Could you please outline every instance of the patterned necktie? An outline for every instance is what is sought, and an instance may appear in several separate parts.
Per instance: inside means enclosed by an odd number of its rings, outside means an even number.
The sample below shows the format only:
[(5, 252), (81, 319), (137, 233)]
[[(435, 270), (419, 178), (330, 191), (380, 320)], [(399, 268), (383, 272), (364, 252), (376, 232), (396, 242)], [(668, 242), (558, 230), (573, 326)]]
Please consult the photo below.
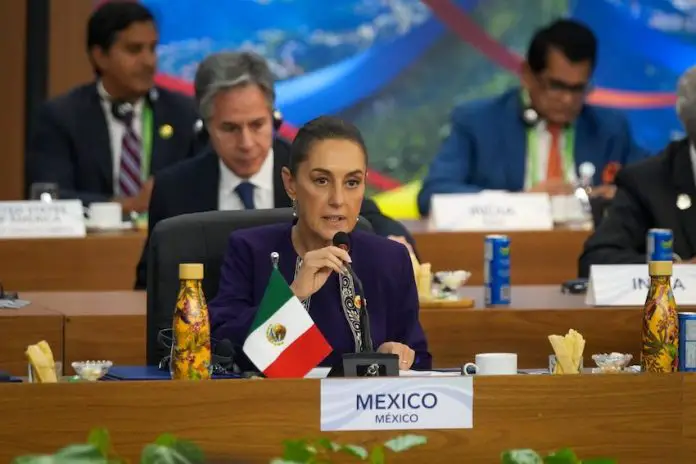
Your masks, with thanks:
[(125, 126), (125, 130), (122, 141), (119, 177), (119, 187), (121, 196), (130, 197), (137, 195), (140, 190), (142, 182), (141, 177), (141, 153), (142, 145), (140, 139), (133, 129), (133, 110), (123, 114), (122, 120)]
[(563, 173), (560, 149), (560, 143), (561, 127), (556, 125), (548, 125), (548, 131), (551, 136), (551, 142), (548, 156), (547, 173), (546, 180), (560, 179), (563, 179)]
[(235, 190), (246, 210), (251, 210), (255, 209), (254, 200), (253, 193), (254, 195), (254, 185), (248, 181), (244, 181), (237, 186)]

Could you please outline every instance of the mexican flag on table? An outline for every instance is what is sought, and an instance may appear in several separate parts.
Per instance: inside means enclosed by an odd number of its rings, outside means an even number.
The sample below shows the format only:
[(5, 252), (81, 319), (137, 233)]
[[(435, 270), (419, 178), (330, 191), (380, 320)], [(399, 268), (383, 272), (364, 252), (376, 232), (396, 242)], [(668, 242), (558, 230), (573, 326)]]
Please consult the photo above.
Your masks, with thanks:
[(302, 378), (330, 354), (332, 349), (312, 320), (310, 316), (278, 270), (274, 268), (271, 273), (270, 279), (246, 340), (243, 346), (243, 351), (256, 366), (261, 371), (269, 378)]

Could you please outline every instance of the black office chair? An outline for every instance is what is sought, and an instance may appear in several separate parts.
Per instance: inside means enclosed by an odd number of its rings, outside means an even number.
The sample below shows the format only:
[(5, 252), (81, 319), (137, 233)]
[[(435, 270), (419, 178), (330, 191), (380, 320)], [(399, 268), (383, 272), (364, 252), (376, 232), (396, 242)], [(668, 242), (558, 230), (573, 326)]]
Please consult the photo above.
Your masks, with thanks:
[[(236, 230), (283, 222), (290, 222), (293, 218), (291, 208), (276, 208), (278, 209), (203, 212), (183, 215), (166, 219), (156, 225), (150, 238), (147, 275), (147, 361), (149, 365), (157, 365), (169, 352), (160, 340), (160, 332), (171, 327), (179, 286), (179, 263), (202, 263), (204, 267), (203, 291), (208, 301), (212, 300), (217, 294), (221, 270), (230, 233)], [(362, 216), (358, 224), (359, 229), (372, 232), (372, 225)]]

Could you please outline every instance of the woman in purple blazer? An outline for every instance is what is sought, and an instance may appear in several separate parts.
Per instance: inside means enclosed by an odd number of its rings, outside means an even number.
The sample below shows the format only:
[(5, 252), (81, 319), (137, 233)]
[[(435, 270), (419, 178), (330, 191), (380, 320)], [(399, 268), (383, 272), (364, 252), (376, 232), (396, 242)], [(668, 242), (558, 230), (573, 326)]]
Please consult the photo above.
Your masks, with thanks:
[[(334, 350), (321, 364), (327, 366), (339, 365), (343, 354), (360, 351), (362, 337), (359, 312), (354, 303), (356, 294), (353, 280), (345, 270), (344, 263), (350, 263), (355, 273), (363, 283), (365, 300), (369, 303), (369, 316), (373, 344), (378, 352), (398, 354), (401, 369), (430, 369), (432, 360), (419, 319), (419, 304), (412, 266), (406, 247), (398, 242), (354, 229), (358, 220), (365, 189), (367, 153), (361, 134), (353, 125), (332, 117), (320, 117), (308, 123), (298, 132), (291, 149), (290, 166), (282, 168), (284, 187), (292, 201), (296, 218), (294, 222), (239, 230), (230, 235), (228, 248), (222, 270), (218, 294), (209, 304), (212, 338), (229, 340), (236, 346), (243, 345), (268, 282), (272, 267), (270, 256), (274, 251), (279, 254), (278, 268)], [(331, 244), (336, 232), (350, 233), (350, 253)], [(250, 361), (238, 360), (242, 369), (251, 367)]]

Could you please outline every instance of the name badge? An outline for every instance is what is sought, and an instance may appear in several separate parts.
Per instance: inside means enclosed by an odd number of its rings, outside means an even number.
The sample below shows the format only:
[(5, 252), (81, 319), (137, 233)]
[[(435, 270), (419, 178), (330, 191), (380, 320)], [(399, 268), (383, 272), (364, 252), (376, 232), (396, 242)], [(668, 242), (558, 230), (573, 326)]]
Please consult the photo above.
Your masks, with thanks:
[(499, 231), (522, 230), (551, 230), (553, 226), (553, 219), (549, 194), (543, 193), (513, 193), (494, 191), (488, 191), (474, 194), (456, 194), (434, 195), (431, 200), (430, 224), (433, 229), (441, 231)]
[[(640, 264), (636, 265), (591, 265), (585, 304), (596, 306), (644, 306), (650, 284), (650, 278), (647, 264)], [(671, 282), (674, 296), (676, 303), (680, 305), (696, 305), (696, 265), (682, 264), (674, 264)]]
[(49, 203), (40, 201), (0, 202), (0, 238), (6, 239), (15, 238), (42, 238), (85, 237), (86, 233), (82, 202), (78, 200), (56, 200)]
[(414, 378), (332, 379), (322, 379), (321, 384), (321, 431), (398, 430), (437, 429), (461, 429), (473, 427), (473, 388), (472, 377), (460, 377)]

